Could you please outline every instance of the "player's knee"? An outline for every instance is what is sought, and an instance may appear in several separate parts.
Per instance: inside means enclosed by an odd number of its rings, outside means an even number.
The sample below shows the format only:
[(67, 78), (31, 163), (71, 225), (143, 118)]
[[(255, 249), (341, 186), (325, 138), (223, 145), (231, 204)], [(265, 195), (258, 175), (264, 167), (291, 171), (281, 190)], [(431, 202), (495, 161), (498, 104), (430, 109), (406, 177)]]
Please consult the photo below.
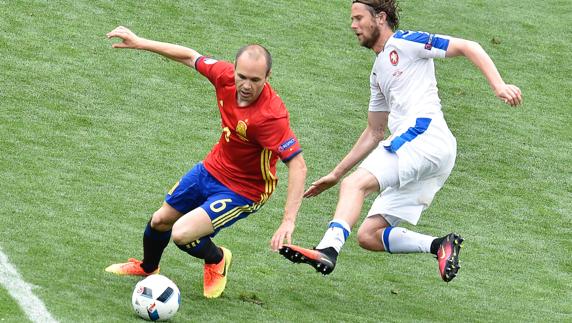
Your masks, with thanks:
[(357, 238), (359, 246), (364, 249), (371, 251), (385, 251), (383, 244), (381, 240), (381, 234), (383, 231), (383, 224), (387, 223), (384, 221), (380, 223), (379, 218), (375, 217), (368, 217), (360, 227), (357, 233)]
[(186, 226), (180, 223), (181, 222), (176, 222), (172, 227), (172, 232), (171, 237), (174, 243), (178, 245), (185, 245), (195, 241), (199, 239), (202, 235), (198, 235), (196, 231), (192, 227)]
[(370, 250), (374, 251), (379, 249), (378, 244), (377, 242), (376, 244), (375, 238), (374, 236), (364, 231), (358, 231), (357, 239), (360, 247), (367, 250)]
[(354, 176), (349, 176), (343, 179), (340, 185), (340, 190), (345, 191), (357, 191), (361, 190), (359, 179)]
[(184, 245), (190, 242), (188, 239), (186, 239), (185, 235), (180, 232), (180, 231), (173, 228), (171, 237), (172, 237), (173, 242), (177, 245)]
[(189, 238), (187, 232), (182, 228), (180, 226), (174, 225), (172, 229), (172, 232), (171, 237), (173, 241), (176, 245), (184, 245), (189, 243), (193, 240)]
[(174, 217), (167, 214), (161, 209), (157, 210), (159, 211), (154, 212), (154, 213), (151, 218), (150, 223), (152, 228), (159, 231), (165, 231), (170, 230), (173, 226), (175, 218)]
[(155, 212), (151, 218), (150, 223), (152, 228), (159, 231), (165, 231), (170, 229), (170, 225), (164, 221), (164, 219), (157, 213), (159, 212)]

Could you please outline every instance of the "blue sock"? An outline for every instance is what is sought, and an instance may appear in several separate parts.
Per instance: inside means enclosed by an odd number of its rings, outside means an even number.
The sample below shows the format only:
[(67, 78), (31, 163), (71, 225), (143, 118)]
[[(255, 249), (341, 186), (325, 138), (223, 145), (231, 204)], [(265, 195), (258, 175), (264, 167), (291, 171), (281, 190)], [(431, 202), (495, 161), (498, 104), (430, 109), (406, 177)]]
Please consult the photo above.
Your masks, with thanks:
[(222, 260), (223, 256), (222, 250), (215, 245), (209, 237), (204, 237), (188, 244), (182, 245), (176, 244), (178, 248), (195, 257), (200, 259), (204, 259), (206, 264), (214, 264), (218, 263)]

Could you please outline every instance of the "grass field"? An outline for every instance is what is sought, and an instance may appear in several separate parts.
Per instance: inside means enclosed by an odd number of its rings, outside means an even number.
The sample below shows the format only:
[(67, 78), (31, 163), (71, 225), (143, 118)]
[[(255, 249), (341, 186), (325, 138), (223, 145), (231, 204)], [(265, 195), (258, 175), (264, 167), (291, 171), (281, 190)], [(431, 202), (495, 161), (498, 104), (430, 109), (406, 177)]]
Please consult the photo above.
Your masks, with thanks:
[[(112, 276), (102, 270), (109, 264), (142, 254), (141, 239), (146, 220), (161, 204), (165, 193), (194, 163), (202, 159), (218, 139), (220, 127), (212, 86), (199, 74), (151, 53), (112, 49), (104, 34), (122, 24), (144, 37), (185, 45), (220, 59), (232, 60), (237, 49), (246, 43), (261, 42), (272, 52), (274, 61), (272, 84), (289, 108), (293, 127), (302, 143), (309, 171), (308, 183), (329, 172), (349, 150), (365, 126), (373, 52), (360, 47), (349, 27), (349, 1), (41, 1), (0, 1), (0, 247), (53, 316), (60, 322), (140, 322), (131, 308), (130, 297), (137, 278)], [(272, 200), (257, 214), (221, 232), (214, 241), (233, 250), (234, 260), (225, 294), (216, 300), (202, 298), (202, 264), (170, 245), (163, 256), (162, 273), (174, 280), (182, 291), (182, 306), (172, 322), (238, 321), (249, 322), (392, 322), (435, 321), (572, 322), (572, 103), (571, 98), (572, 4), (559, 0), (513, 2), (508, 0), (426, 1), (402, 1), (402, 28), (448, 34), (478, 41), (492, 57), (506, 81), (521, 87), (526, 103), (516, 110), (506, 106), (494, 97), (482, 75), (464, 58), (436, 61), (442, 105), (459, 147), (456, 169), (415, 230), (438, 236), (455, 230), (465, 237), (460, 276), (447, 285), (440, 280), (435, 260), (427, 255), (393, 255), (369, 253), (360, 249), (353, 233), (341, 254), (335, 273), (324, 278), (306, 266), (295, 266), (269, 250), (269, 240), (281, 220), (286, 184), (286, 168), (280, 165), (281, 184)], [(293, 241), (307, 247), (319, 243), (337, 201), (336, 188), (303, 203)], [(0, 322), (21, 322), (29, 319), (0, 284)]]

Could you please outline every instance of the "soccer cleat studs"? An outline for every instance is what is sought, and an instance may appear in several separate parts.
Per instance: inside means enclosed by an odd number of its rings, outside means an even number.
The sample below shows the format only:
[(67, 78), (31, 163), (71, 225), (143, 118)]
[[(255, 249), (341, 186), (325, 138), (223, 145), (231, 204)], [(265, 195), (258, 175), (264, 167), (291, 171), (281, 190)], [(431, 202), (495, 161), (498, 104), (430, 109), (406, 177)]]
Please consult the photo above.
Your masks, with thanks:
[(292, 245), (284, 245), (278, 252), (293, 263), (305, 263), (310, 265), (316, 269), (316, 270), (324, 275), (326, 275), (332, 272), (335, 266), (335, 260), (332, 259), (325, 254), (315, 249), (307, 249)]
[(457, 273), (460, 268), (459, 261), (459, 253), (461, 245), (464, 240), (462, 237), (454, 233), (449, 233), (445, 238), (439, 247), (437, 254), (437, 258), (439, 266), (439, 270), (441, 277), (445, 282), (449, 282), (456, 277)]

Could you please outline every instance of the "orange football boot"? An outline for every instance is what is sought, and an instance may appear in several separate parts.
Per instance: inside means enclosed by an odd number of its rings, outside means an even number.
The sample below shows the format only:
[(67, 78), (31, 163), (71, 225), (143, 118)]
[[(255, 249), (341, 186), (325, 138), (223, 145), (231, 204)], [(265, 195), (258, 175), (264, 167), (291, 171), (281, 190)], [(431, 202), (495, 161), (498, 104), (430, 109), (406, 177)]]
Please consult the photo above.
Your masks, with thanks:
[(144, 276), (148, 276), (154, 274), (159, 274), (160, 268), (148, 273), (144, 271), (141, 266), (142, 262), (134, 258), (129, 258), (127, 263), (120, 263), (111, 265), (106, 268), (105, 271), (113, 273), (119, 275)]
[(204, 296), (207, 298), (217, 298), (222, 294), (226, 287), (228, 270), (230, 266), (232, 259), (232, 253), (227, 249), (223, 247), (220, 247), (223, 253), (223, 259), (219, 263), (215, 264), (204, 264)]

